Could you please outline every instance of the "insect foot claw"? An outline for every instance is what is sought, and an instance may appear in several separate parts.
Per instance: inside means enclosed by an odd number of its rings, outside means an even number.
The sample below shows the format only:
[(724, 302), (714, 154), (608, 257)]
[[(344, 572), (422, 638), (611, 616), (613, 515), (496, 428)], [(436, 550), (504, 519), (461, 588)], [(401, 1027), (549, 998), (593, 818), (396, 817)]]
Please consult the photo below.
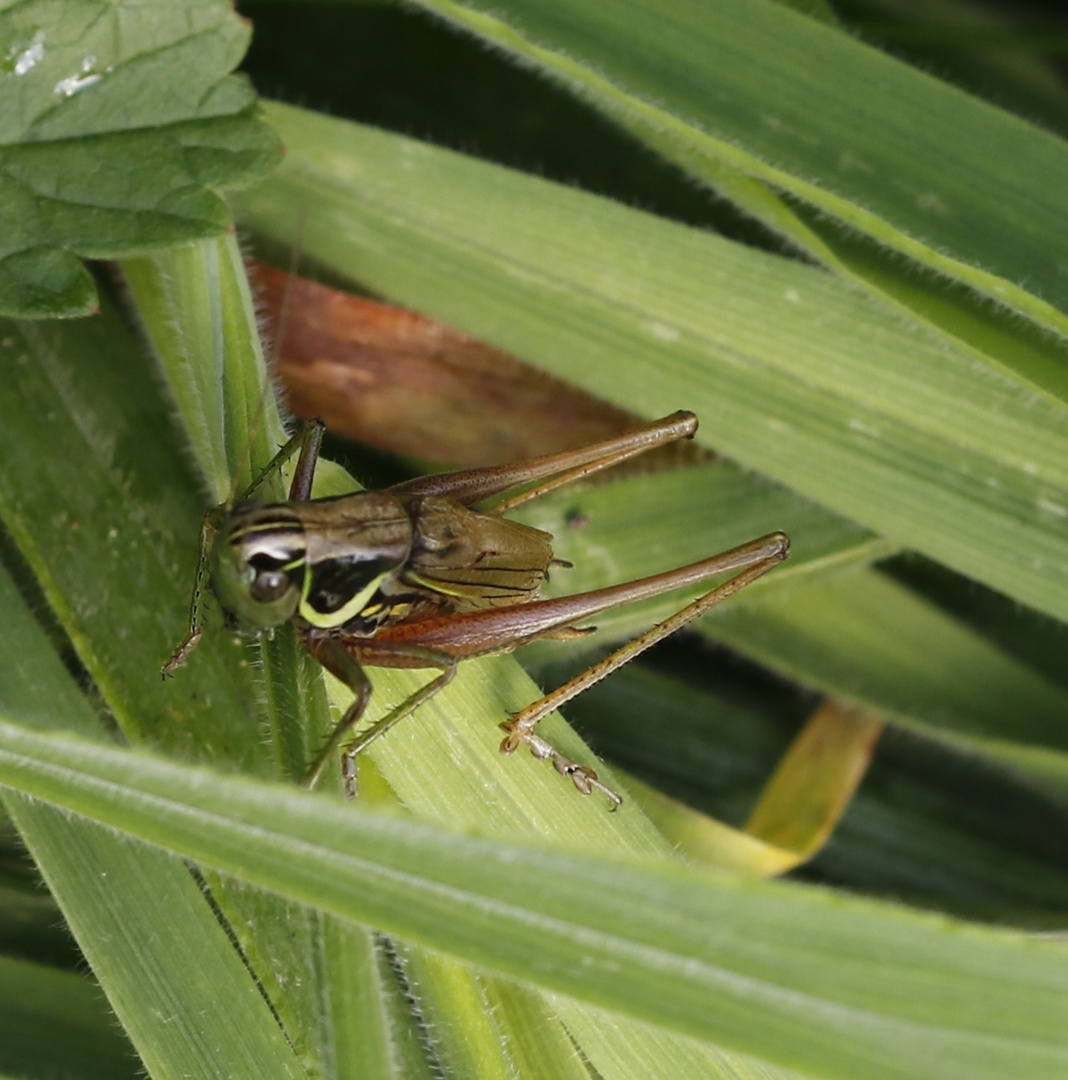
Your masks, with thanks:
[(197, 646), (201, 637), (201, 632), (198, 628), (191, 631), (175, 650), (171, 656), (161, 667), (161, 676), (164, 680), (174, 675), (177, 670), (184, 665)]
[(342, 756), (342, 772), (345, 797), (352, 799), (358, 797), (358, 782), (356, 758), (355, 753), (345, 752)]
[(563, 776), (570, 777), (574, 785), (581, 794), (590, 795), (597, 780), (596, 771), (579, 766), (558, 754), (553, 760), (553, 764), (557, 772)]
[(622, 798), (598, 780), (597, 774), (593, 769), (581, 766), (562, 755), (550, 744), (534, 733), (520, 729), (513, 721), (500, 726), (510, 733), (501, 744), (501, 753), (512, 753), (522, 741), (527, 744), (533, 756), (539, 760), (549, 760), (555, 769), (561, 776), (570, 777), (576, 788), (582, 795), (589, 795), (596, 788), (605, 794), (612, 802), (611, 811), (617, 810), (622, 804)]
[(525, 739), (526, 733), (519, 729), (514, 719), (499, 725), (507, 734), (500, 744), (500, 752), (505, 755), (514, 753)]

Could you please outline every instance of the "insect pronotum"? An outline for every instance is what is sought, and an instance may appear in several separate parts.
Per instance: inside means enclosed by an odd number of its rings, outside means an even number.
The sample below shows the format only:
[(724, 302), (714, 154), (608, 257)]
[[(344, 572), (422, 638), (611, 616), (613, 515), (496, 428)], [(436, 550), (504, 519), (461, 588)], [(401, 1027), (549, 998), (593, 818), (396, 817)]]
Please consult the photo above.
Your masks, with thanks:
[[(258, 507), (244, 502), (207, 512), (201, 534), (201, 554), (188, 635), (162, 669), (165, 676), (183, 665), (201, 637), (199, 597), (210, 555), (211, 588), (232, 621), (263, 632), (292, 619), (307, 651), (354, 691), (355, 698), (309, 770), (311, 785), (340, 750), (346, 791), (355, 794), (355, 755), (446, 686), (462, 660), (507, 652), (538, 638), (574, 638), (590, 631), (577, 625), (605, 610), (702, 582), (726, 572), (737, 573), (583, 673), (505, 720), (501, 752), (510, 754), (525, 743), (538, 759), (548, 760), (585, 795), (598, 788), (618, 807), (622, 799), (598, 780), (595, 770), (568, 760), (535, 731), (538, 721), (648, 648), (691, 622), (787, 558), (790, 540), (779, 531), (692, 564), (635, 581), (563, 598), (537, 598), (554, 559), (551, 534), (505, 518), (505, 513), (552, 490), (665, 443), (693, 436), (699, 422), (692, 413), (681, 411), (632, 432), (587, 447), (509, 465), (422, 477), (379, 491), (365, 491), (334, 498), (311, 499), (311, 488), (323, 432), (322, 423), (311, 421), (281, 449), (243, 498), (300, 451), (288, 502)], [(372, 693), (363, 665), (403, 668), (437, 668), (437, 676), (364, 732), (353, 734)], [(473, 505), (506, 496), (481, 511)]]

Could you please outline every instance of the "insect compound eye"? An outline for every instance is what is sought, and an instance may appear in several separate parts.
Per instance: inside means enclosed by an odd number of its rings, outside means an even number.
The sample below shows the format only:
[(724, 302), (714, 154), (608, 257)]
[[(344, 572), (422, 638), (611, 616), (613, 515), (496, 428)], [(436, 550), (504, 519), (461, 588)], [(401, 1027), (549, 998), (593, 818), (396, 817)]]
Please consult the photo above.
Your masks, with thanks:
[(282, 624), (294, 615), (299, 601), (300, 589), (294, 578), (299, 578), (303, 554), (302, 533), (298, 524), (279, 519), (280, 509), (268, 508), (232, 516), (223, 533), (216, 538), (212, 552), (211, 587), (222, 607), (244, 629), (268, 629)]
[(286, 574), (279, 570), (261, 570), (256, 575), (249, 587), (249, 596), (255, 601), (261, 603), (271, 603), (281, 599), (285, 595), (291, 584)]

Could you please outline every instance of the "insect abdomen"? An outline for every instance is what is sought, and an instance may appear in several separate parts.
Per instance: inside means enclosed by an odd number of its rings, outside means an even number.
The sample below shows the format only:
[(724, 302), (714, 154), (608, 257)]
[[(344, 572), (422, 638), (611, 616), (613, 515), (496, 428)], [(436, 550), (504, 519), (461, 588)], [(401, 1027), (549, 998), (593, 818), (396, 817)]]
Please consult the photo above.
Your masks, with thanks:
[(525, 603), (537, 594), (553, 557), (550, 534), (516, 522), (471, 510), (446, 497), (429, 496), (411, 501), (409, 508), (413, 526), (413, 540), (410, 558), (403, 571), (405, 579), (453, 598), (456, 611)]

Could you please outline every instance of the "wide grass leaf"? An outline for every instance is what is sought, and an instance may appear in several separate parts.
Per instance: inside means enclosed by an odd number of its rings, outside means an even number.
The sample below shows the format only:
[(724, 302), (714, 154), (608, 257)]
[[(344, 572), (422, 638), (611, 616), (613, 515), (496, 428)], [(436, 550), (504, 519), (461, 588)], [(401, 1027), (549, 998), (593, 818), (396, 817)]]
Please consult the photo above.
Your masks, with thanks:
[(23, 961), (0, 957), (0, 1075), (16, 1077), (60, 1076), (90, 1080), (114, 1080), (141, 1075), (135, 1056), (117, 1028), (99, 989), (86, 977)]
[[(1058, 138), (860, 42), (828, 22), (807, 17), (771, 0), (674, 0), (652, 7), (633, 0), (612, 0), (592, 6), (573, 0), (510, 0), (503, 4), (427, 0), (426, 7), (565, 82), (657, 149), (731, 197), (740, 178), (765, 181), (872, 238), (1025, 313), (1062, 335), (1068, 332), (1068, 282), (1057, 192), (1068, 163), (1068, 146)], [(765, 197), (765, 220), (801, 242), (804, 228)], [(750, 208), (761, 196), (752, 190), (739, 200)]]
[[(4, 802), (145, 1067), (154, 1078), (187, 1075), (228, 1077), (250, 1071), (260, 1076), (295, 1077), (303, 1074), (254, 980), (230, 944), (207, 899), (183, 860), (9, 791)], [(12, 585), (7, 572), (0, 570), (0, 589), (5, 615), (0, 632), (7, 661), (0, 687), (2, 707), (26, 723), (45, 722), (65, 730), (102, 736), (99, 722)], [(107, 1038), (92, 1056), (116, 1053)], [(70, 1012), (56, 1022), (71, 1022)]]
[[(3, 402), (9, 446), (35, 446), (33, 457), (50, 467), (12, 472), (5, 483), (4, 512), (15, 538), (121, 725), (136, 740), (149, 739), (171, 751), (277, 775), (283, 761), (263, 738), (261, 694), (244, 649), (209, 623), (205, 644), (175, 679), (161, 685), (158, 666), (182, 636), (202, 503), (152, 374), (111, 312), (96, 322), (12, 326), (7, 341), (20, 376)], [(525, 754), (502, 762), (496, 726), (509, 702), (526, 703), (538, 694), (513, 661), (503, 658), (467, 668), (420, 720), (382, 740), (374, 752), (392, 784), (417, 812), (508, 833), (551, 835), (578, 848), (667, 853), (667, 844), (637, 812), (612, 816), (592, 800), (581, 800), (554, 772)], [(324, 951), (324, 942), (345, 942), (356, 964), (367, 949), (326, 923), (317, 935), (315, 912), (306, 917), (286, 902), (209, 877), (213, 892), (285, 1024), (294, 1026), (293, 1045), (313, 1059), (352, 1053), (351, 1040), (331, 1027), (337, 1014), (315, 1009), (316, 1001), (346, 1000), (361, 992), (336, 946)], [(231, 250), (209, 252), (203, 260), (181, 252), (168, 268), (186, 285), (164, 294), (197, 296), (240, 264)], [(387, 707), (413, 689), (422, 676), (376, 674), (375, 708)], [(302, 724), (299, 711), (281, 709), (284, 726), (305, 747), (323, 736), (328, 717)], [(593, 757), (555, 718), (545, 732), (578, 761)], [(240, 439), (210, 438), (203, 445), (231, 446), (241, 455)], [(641, 1037), (629, 1028), (620, 1034), (620, 1045)], [(199, 358), (210, 368), (220, 358), (211, 352)], [(161, 319), (183, 307), (163, 304)], [(289, 700), (304, 705), (309, 695), (297, 693)], [(141, 289), (156, 303), (164, 293)], [(371, 1013), (368, 1027), (383, 1027)], [(200, 428), (211, 433), (217, 418)], [(117, 529), (115, 520), (137, 523)], [(398, 1051), (385, 1046), (385, 1060)], [(228, 285), (216, 297), (232, 296)]]
[(240, 215), (266, 236), (295, 241), (300, 220), (307, 254), (357, 283), (452, 323), (621, 405), (639, 402), (650, 417), (687, 405), (703, 418), (702, 437), (724, 453), (903, 546), (912, 547), (1051, 615), (1068, 616), (1068, 412), (961, 350), (918, 330), (824, 273), (755, 251), (568, 189), (367, 128), (272, 104), (269, 113), (290, 147), (285, 165), (272, 179), (241, 198)]
[(572, 996), (819, 1076), (893, 1078), (1062, 1076), (1068, 1059), (1060, 1002), (1068, 987), (1068, 960), (1062, 945), (914, 914), (805, 887), (702, 876), (672, 864), (622, 862), (470, 838), (251, 780), (228, 778), (59, 735), (39, 735), (5, 722), (0, 725), (0, 778), (7, 784), (292, 897)]

